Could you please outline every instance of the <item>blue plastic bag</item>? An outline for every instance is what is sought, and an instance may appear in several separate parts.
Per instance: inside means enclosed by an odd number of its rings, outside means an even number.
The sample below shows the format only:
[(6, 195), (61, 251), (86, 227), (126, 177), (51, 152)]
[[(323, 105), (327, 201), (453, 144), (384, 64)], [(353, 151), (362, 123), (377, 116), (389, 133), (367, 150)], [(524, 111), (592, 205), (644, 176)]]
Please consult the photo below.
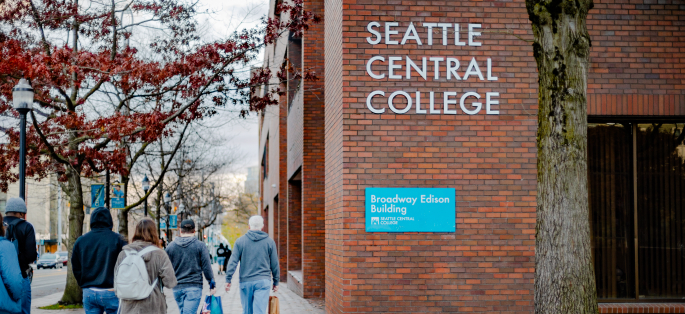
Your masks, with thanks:
[(201, 313), (222, 314), (223, 314), (221, 299), (219, 296), (214, 296), (210, 295), (205, 298), (203, 307)]

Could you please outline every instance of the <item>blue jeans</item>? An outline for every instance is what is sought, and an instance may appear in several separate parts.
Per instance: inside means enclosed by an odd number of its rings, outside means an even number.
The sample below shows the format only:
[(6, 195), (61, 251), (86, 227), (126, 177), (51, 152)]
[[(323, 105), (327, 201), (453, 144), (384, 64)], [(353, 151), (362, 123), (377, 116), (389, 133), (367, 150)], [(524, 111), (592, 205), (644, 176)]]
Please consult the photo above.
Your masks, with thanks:
[(87, 288), (83, 288), (83, 306), (86, 314), (102, 314), (103, 312), (109, 314), (114, 314), (117, 312), (119, 305), (119, 301), (114, 291), (98, 291)]
[(175, 299), (179, 308), (179, 314), (196, 314), (202, 299), (202, 288), (190, 287), (189, 288), (175, 289), (173, 291)]
[(31, 286), (31, 282), (29, 277), (23, 279), (23, 288), (24, 292), (22, 299), (22, 314), (30, 314), (31, 310), (31, 301), (32, 297)]
[(243, 314), (266, 314), (268, 306), (270, 292), (272, 285), (271, 280), (267, 279), (244, 282), (239, 283), (241, 303), (243, 310)]

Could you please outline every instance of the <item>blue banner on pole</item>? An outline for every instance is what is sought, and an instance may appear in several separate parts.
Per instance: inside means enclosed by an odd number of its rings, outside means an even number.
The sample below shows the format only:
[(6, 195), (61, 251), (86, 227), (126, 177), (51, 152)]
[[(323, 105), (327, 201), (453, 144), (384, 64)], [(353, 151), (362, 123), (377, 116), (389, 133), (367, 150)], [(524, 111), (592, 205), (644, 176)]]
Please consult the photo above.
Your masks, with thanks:
[(111, 195), (111, 208), (116, 209), (121, 209), (125, 208), (126, 202), (125, 203), (124, 192), (124, 188), (123, 184), (119, 183), (120, 184), (113, 184), (111, 190), (112, 188)]
[(177, 215), (169, 215), (169, 225), (170, 229), (177, 229)]
[(159, 225), (160, 230), (165, 230), (166, 228), (166, 222), (164, 220), (160, 220), (160, 227)]
[(92, 184), (91, 187), (91, 208), (95, 209), (96, 208), (105, 206), (105, 186), (102, 184)]
[(455, 189), (451, 188), (365, 188), (365, 202), (366, 232), (456, 232), (456, 222)]

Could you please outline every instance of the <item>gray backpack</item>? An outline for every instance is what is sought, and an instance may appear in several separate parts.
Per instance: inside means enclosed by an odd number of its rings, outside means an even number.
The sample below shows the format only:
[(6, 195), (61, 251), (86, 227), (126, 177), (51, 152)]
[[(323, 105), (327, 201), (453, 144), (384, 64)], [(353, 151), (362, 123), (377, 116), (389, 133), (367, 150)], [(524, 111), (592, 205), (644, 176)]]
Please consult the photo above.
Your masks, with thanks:
[(157, 277), (151, 285), (148, 280), (149, 276), (145, 263), (143, 259), (143, 255), (159, 249), (156, 246), (152, 245), (140, 251), (130, 250), (124, 250), (126, 256), (122, 262), (117, 267), (114, 274), (114, 290), (117, 297), (122, 300), (141, 300), (149, 297), (157, 283)]

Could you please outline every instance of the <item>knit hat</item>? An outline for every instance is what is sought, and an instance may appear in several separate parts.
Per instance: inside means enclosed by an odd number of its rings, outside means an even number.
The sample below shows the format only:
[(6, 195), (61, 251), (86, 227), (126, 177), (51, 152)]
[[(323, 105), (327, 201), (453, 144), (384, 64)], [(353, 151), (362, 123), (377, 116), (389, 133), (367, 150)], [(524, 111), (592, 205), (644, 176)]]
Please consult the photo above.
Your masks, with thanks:
[(27, 209), (24, 200), (20, 198), (10, 198), (6, 203), (6, 207), (5, 212), (27, 213)]

